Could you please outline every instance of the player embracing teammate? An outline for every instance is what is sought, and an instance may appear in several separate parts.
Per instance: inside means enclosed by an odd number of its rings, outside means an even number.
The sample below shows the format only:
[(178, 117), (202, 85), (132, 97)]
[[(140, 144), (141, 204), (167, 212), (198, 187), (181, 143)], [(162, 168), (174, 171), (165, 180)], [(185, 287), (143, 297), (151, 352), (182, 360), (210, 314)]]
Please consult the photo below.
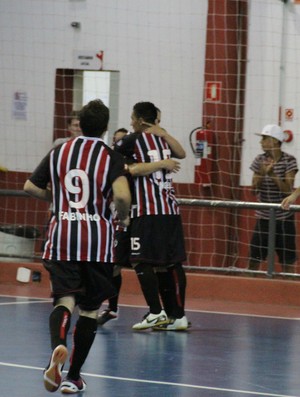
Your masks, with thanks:
[[(115, 150), (130, 160), (129, 170), (133, 178), (133, 193), (130, 230), (131, 236), (131, 250), (130, 261), (137, 275), (145, 299), (149, 307), (149, 311), (140, 322), (133, 325), (133, 330), (142, 330), (150, 328), (165, 330), (184, 330), (188, 329), (188, 323), (184, 310), (185, 300), (186, 278), (182, 265), (186, 258), (182, 224), (177, 201), (172, 183), (172, 176), (166, 162), (172, 158), (185, 158), (185, 152), (177, 140), (156, 124), (158, 112), (154, 104), (150, 102), (138, 102), (133, 108), (131, 119), (131, 125), (134, 132), (127, 135), (115, 145)], [(148, 169), (144, 172), (134, 170), (142, 163), (151, 165), (154, 171), (150, 173)]]

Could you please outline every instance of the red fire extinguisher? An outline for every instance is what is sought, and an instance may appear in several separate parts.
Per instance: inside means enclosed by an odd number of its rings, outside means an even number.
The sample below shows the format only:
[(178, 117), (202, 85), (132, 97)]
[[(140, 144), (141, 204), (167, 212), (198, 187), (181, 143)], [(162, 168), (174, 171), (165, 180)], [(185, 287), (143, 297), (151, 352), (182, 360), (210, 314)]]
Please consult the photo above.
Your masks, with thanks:
[(194, 182), (200, 184), (204, 186), (210, 186), (211, 184), (212, 157), (213, 132), (209, 128), (209, 124), (208, 122), (206, 128), (202, 127), (198, 127), (191, 131), (190, 136), (190, 144), (196, 160), (195, 169), (195, 173)]

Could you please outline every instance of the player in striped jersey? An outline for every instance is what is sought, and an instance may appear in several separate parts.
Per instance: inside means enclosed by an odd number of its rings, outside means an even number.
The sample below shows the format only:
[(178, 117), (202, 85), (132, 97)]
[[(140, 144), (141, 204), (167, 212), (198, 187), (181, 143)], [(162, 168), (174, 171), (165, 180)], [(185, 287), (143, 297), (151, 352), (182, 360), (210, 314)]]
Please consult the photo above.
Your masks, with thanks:
[[(134, 172), (134, 164), (130, 171), (134, 176), (134, 188), (133, 203), (131, 211), (131, 262), (136, 272), (146, 301), (149, 307), (149, 312), (142, 321), (134, 325), (132, 329), (139, 330), (155, 327), (172, 330), (187, 329), (188, 325), (184, 310), (186, 279), (182, 264), (186, 257), (181, 219), (169, 169), (160, 169), (148, 175)], [(156, 164), (171, 157), (184, 158), (185, 153), (179, 142), (160, 127), (154, 124), (157, 117), (157, 109), (151, 102), (141, 102), (134, 106), (131, 118), (134, 132), (125, 137), (115, 149), (135, 163), (151, 163)], [(162, 307), (159, 296), (159, 281), (154, 269), (164, 270), (164, 276), (173, 282), (164, 283), (172, 286), (173, 294), (168, 294), (168, 306), (174, 310), (169, 319)]]
[[(298, 172), (297, 162), (295, 157), (282, 151), (281, 146), (285, 139), (285, 134), (278, 125), (270, 124), (264, 127), (261, 133), (255, 135), (261, 136), (261, 143), (264, 153), (257, 156), (252, 163), (250, 168), (253, 172), (252, 186), (256, 194), (259, 201), (265, 203), (279, 203), (292, 192), (296, 173)], [(275, 213), (276, 219), (276, 236), (275, 249), (284, 272), (292, 272), (294, 262), (296, 261), (295, 226), (294, 214), (292, 212), (278, 209)], [(250, 246), (250, 252), (249, 269), (253, 270), (257, 270), (261, 261), (266, 260), (268, 249), (269, 225), (269, 210), (256, 210), (257, 219)]]
[[(94, 100), (85, 105), (79, 115), (83, 135), (62, 144), (49, 152), (24, 185), (24, 190), (35, 197), (53, 202), (52, 213), (43, 255), (44, 265), (50, 275), (54, 308), (49, 318), (52, 352), (49, 364), (44, 372), (44, 383), (47, 390), (53, 392), (60, 387), (61, 393), (75, 393), (85, 390), (86, 385), (79, 373), (93, 343), (97, 327), (97, 312), (102, 302), (116, 293), (111, 283), (114, 258), (114, 249), (113, 245), (114, 235), (113, 219), (110, 207), (113, 200), (120, 221), (126, 226), (129, 222), (129, 213), (131, 196), (127, 180), (124, 174), (124, 158), (107, 146), (101, 138), (107, 129), (109, 118), (109, 109), (99, 100)], [(66, 378), (62, 381), (62, 368), (67, 358), (67, 336), (71, 318), (75, 305), (79, 306), (79, 316), (73, 335), (73, 348), (69, 370)]]
[[(115, 238), (117, 264), (114, 266), (113, 283), (118, 293), (108, 300), (108, 305), (106, 309), (102, 310), (97, 319), (99, 325), (103, 325), (110, 320), (116, 320), (118, 317), (118, 304), (119, 294), (122, 283), (122, 276), (121, 271), (122, 267), (131, 268), (130, 261), (130, 227), (124, 229), (117, 224)], [(163, 170), (176, 173), (180, 170), (180, 163), (173, 159), (165, 159), (163, 160), (150, 163), (138, 163), (130, 164), (133, 162), (129, 160), (128, 168), (129, 172), (128, 177), (131, 182), (130, 175), (135, 176), (145, 176)], [(168, 270), (159, 268), (160, 270), (157, 274), (158, 278), (160, 295), (163, 301), (163, 304), (168, 316), (172, 316), (173, 312), (173, 308), (172, 301), (169, 305), (170, 300), (169, 296), (173, 294), (172, 289), (172, 278), (168, 276)], [(114, 132), (112, 147), (125, 136), (129, 132), (125, 129), (121, 128)], [(160, 124), (161, 112), (157, 107), (157, 118), (154, 125)], [(150, 128), (148, 131), (153, 132)], [(181, 150), (180, 146), (177, 150)]]

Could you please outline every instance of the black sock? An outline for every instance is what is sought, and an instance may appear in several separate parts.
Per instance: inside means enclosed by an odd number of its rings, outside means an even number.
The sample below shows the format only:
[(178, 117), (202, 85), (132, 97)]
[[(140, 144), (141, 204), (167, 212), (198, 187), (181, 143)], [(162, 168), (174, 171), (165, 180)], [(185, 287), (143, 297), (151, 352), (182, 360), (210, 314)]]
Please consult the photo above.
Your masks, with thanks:
[(79, 318), (74, 329), (73, 334), (73, 349), (70, 361), (70, 368), (68, 373), (68, 377), (73, 380), (78, 380), (80, 376), (80, 371), (88, 355), (90, 349), (94, 341), (96, 333), (97, 327), (97, 320), (83, 316), (79, 316)]
[(134, 269), (136, 273), (140, 283), (144, 297), (149, 307), (150, 313), (156, 314), (160, 313), (162, 309), (159, 297), (158, 280), (156, 275), (151, 265), (139, 263)]
[(64, 306), (56, 306), (50, 315), (49, 320), (49, 324), (51, 339), (51, 346), (53, 350), (60, 344), (67, 346), (67, 334), (70, 327), (70, 323), (71, 315), (70, 311)]
[(168, 317), (174, 317), (174, 308), (176, 304), (175, 293), (175, 291), (173, 279), (168, 271), (160, 271), (156, 273), (158, 279), (159, 285), (159, 293), (163, 304), (164, 310), (165, 310)]
[(118, 308), (118, 303), (119, 295), (122, 283), (122, 275), (120, 274), (118, 275), (113, 277), (112, 279), (112, 283), (115, 288), (117, 292), (117, 295), (109, 299), (109, 309), (116, 312)]
[(186, 275), (181, 263), (176, 263), (174, 266), (168, 269), (171, 274), (173, 280), (175, 291), (175, 298), (174, 317), (176, 318), (180, 318), (184, 316), (185, 314), (184, 307), (185, 309), (185, 303), (186, 281)]

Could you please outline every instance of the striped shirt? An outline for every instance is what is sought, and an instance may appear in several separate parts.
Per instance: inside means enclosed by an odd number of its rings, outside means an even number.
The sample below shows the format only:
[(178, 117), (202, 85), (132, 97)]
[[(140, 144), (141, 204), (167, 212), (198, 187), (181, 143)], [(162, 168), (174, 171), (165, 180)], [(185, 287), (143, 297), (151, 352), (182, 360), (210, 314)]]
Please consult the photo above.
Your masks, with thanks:
[[(265, 203), (281, 203), (284, 198), (288, 196), (288, 194), (281, 192), (278, 187), (270, 176), (266, 175), (262, 180), (262, 182), (257, 191), (257, 196), (259, 201)], [(298, 170), (296, 158), (293, 156), (282, 151), (282, 157), (275, 163), (273, 168), (274, 172), (280, 179), (284, 180), (287, 173), (294, 171), (297, 172)], [(255, 173), (259, 173), (261, 168), (261, 164), (268, 162), (269, 158), (267, 154), (264, 153), (257, 156), (249, 168)], [(291, 213), (292, 212), (288, 211), (279, 209), (275, 210), (276, 218), (280, 220), (290, 217)], [(257, 217), (260, 218), (269, 219), (269, 210), (267, 209), (265, 210), (257, 210), (256, 213)]]
[(50, 182), (52, 191), (52, 215), (48, 225), (47, 238), (44, 248), (43, 259), (74, 261), (109, 262), (114, 262), (114, 249), (113, 245), (114, 233), (112, 214), (110, 207), (112, 200), (112, 184), (115, 179), (124, 174), (124, 162), (123, 157), (113, 151), (99, 138), (93, 138), (80, 136), (61, 145), (51, 150), (30, 177), (31, 182), (44, 190)]
[[(179, 211), (178, 204), (175, 195), (171, 174), (166, 170), (161, 170), (146, 176), (142, 176), (134, 177), (134, 191), (132, 203), (131, 216), (133, 218), (145, 215), (178, 215)], [(169, 146), (164, 139), (153, 134), (141, 133), (131, 133), (116, 144), (115, 149), (117, 151), (134, 162), (141, 163), (141, 162), (148, 163), (170, 158), (172, 154)]]

